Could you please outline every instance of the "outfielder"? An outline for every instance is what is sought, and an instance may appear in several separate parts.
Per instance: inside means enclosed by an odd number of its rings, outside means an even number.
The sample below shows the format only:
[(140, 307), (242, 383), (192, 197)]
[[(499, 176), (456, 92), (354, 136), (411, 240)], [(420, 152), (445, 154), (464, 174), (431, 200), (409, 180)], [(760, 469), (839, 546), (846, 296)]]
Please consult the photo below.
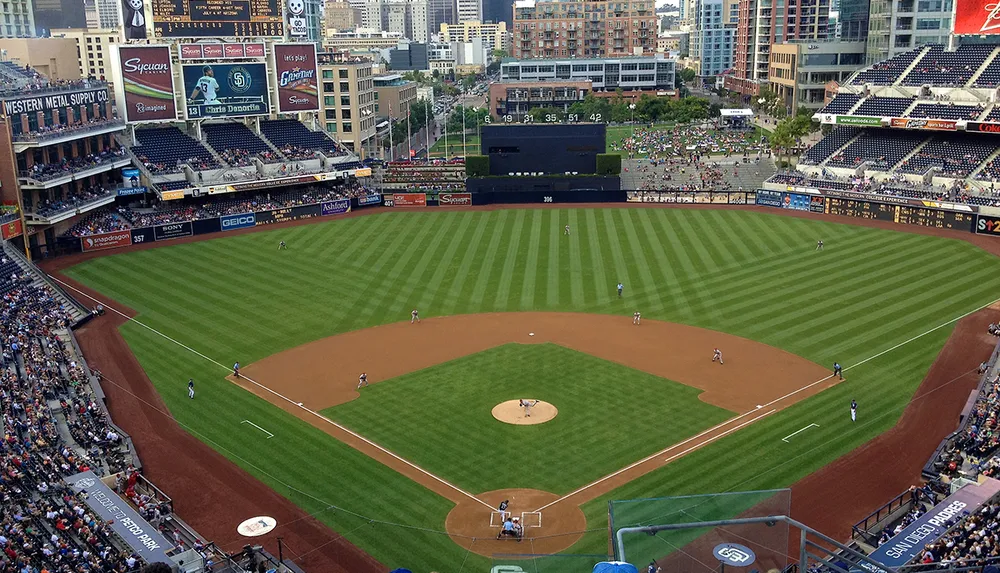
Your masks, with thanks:
[(569, 225), (565, 225), (564, 230), (564, 235), (570, 235), (570, 227)]
[(362, 386), (368, 386), (367, 374), (363, 372), (363, 373), (360, 374), (359, 378), (359, 382), (357, 386), (358, 391)]
[(721, 351), (719, 348), (715, 348), (713, 352), (713, 356), (712, 361), (713, 363), (717, 361), (718, 361), (721, 366), (723, 363), (723, 356)]
[(619, 298), (623, 297), (622, 296), (623, 288), (623, 284), (619, 282), (618, 284), (617, 282), (617, 293)]
[(856, 421), (857, 408), (857, 404), (855, 400), (853, 399), (852, 398), (850, 409), (850, 411), (852, 422)]
[(285, 242), (284, 241), (280, 241), (278, 246), (278, 250), (286, 250), (287, 248), (287, 246)]
[(639, 312), (635, 312), (633, 316), (633, 324), (638, 326), (641, 322), (641, 313)]
[(822, 240), (818, 240), (816, 250), (820, 251), (823, 250), (824, 246), (824, 244)]
[(523, 406), (525, 413), (525, 417), (530, 417), (530, 412), (532, 407), (536, 405), (540, 400), (533, 400), (535, 401), (525, 399), (521, 399), (519, 403), (522, 408)]
[(188, 394), (190, 399), (193, 399), (195, 395), (194, 384), (193, 379), (189, 379), (188, 386)]
[(417, 308), (411, 311), (411, 325), (415, 322), (419, 323), (420, 321)]

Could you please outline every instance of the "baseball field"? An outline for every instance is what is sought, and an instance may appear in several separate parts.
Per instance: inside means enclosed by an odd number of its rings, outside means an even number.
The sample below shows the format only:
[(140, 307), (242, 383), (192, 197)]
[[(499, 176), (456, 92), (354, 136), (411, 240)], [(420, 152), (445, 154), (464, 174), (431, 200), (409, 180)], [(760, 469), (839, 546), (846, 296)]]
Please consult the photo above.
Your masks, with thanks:
[[(491, 553), (607, 553), (607, 500), (785, 487), (885, 431), (895, 423), (959, 318), (995, 301), (1000, 260), (963, 241), (749, 211), (579, 208), (575, 209), (389, 212), (104, 256), (70, 267), (65, 274), (102, 294), (107, 305), (137, 312), (120, 330), (173, 417), (190, 432), (385, 564), (421, 571), (484, 571)], [(543, 400), (559, 412), (543, 425), (512, 425), (490, 414), (498, 403), (520, 399)], [(491, 508), (505, 498), (526, 523), (524, 542), (497, 541)], [(236, 521), (223, 546), (239, 550)], [(844, 365), (844, 381), (829, 378), (834, 361)], [(853, 398), (859, 403), (858, 421), (851, 422), (848, 406)], [(356, 390), (360, 372), (367, 372), (371, 386)], [(725, 365), (711, 361), (715, 346), (724, 351)], [(231, 365), (238, 360), (246, 378), (231, 377)], [(187, 398), (188, 378), (196, 380), (196, 399)], [(409, 324), (412, 309), (419, 309), (421, 323)]]

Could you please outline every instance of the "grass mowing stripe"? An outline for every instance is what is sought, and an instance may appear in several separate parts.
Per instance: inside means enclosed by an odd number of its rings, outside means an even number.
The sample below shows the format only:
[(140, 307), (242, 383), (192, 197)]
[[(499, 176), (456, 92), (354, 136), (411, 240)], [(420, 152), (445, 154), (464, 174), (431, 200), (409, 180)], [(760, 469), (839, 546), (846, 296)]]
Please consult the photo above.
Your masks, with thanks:
[(494, 267), (494, 261), (502, 241), (509, 232), (507, 228), (507, 221), (512, 215), (513, 211), (501, 210), (494, 213), (497, 220), (485, 252), (485, 256), (479, 258), (480, 266), (477, 270), (477, 277), (471, 295), (468, 299), (468, 303), (475, 307), (479, 307), (484, 301), (490, 277)]
[[(713, 235), (727, 235), (726, 230), (736, 225), (740, 226), (745, 236), (750, 236), (744, 218), (733, 215), (732, 211), (716, 210), (706, 210), (705, 213), (707, 218), (706, 223), (713, 231)], [(747, 263), (758, 259), (763, 253), (755, 248), (757, 243), (750, 241), (728, 241), (728, 247), (733, 248), (741, 254), (737, 259), (740, 268)], [(722, 239), (718, 239), (720, 246)]]
[[(715, 231), (706, 228), (695, 220), (699, 211), (695, 211), (692, 217), (685, 217), (676, 221), (676, 227), (683, 236), (684, 242), (689, 246), (684, 251), (691, 265), (692, 271), (700, 274), (710, 272), (728, 263), (722, 257), (713, 257), (706, 242), (708, 237), (713, 235)], [(731, 259), (728, 264), (734, 264)]]
[[(440, 293), (445, 278), (454, 263), (458, 249), (464, 242), (467, 234), (478, 218), (473, 212), (467, 212), (457, 219), (457, 226), (455, 221), (448, 225), (441, 225), (447, 230), (450, 237), (444, 252), (436, 265), (435, 271), (427, 283), (422, 295), (417, 304), (417, 308), (429, 308)], [(433, 306), (441, 307), (440, 303)]]
[(622, 283), (627, 288), (631, 289), (635, 288), (627, 267), (625, 263), (625, 259), (616, 224), (614, 210), (602, 210), (602, 217), (605, 224), (606, 235), (611, 251), (612, 260), (615, 268), (615, 284), (609, 284), (607, 288), (613, 292), (617, 283)]
[[(672, 225), (665, 225), (660, 229), (674, 253), (682, 271), (689, 276), (695, 274), (694, 266), (687, 252), (687, 244), (696, 238), (686, 233), (681, 235), (676, 228), (678, 221), (674, 220)], [(691, 302), (696, 315), (718, 317), (718, 311), (714, 309), (712, 304), (707, 301), (704, 290), (697, 288), (692, 288), (692, 296), (687, 299)]]
[[(583, 309), (585, 305), (584, 286), (584, 276), (580, 240), (580, 233), (573, 233), (567, 237), (563, 237), (568, 246), (569, 280), (572, 307)], [(577, 216), (579, 211), (576, 209), (569, 209), (567, 215), (569, 224), (571, 229), (580, 229)]]
[(608, 280), (604, 270), (604, 261), (602, 260), (601, 235), (598, 228), (595, 212), (587, 209), (584, 216), (586, 223), (586, 231), (589, 247), (591, 264), (590, 269), (593, 285), (594, 298), (597, 304), (609, 304), (612, 298), (607, 288)]
[(475, 223), (475, 231), (470, 241), (468, 241), (463, 258), (449, 288), (447, 296), (442, 307), (441, 314), (447, 315), (454, 314), (456, 308), (461, 299), (461, 293), (470, 270), (475, 260), (475, 256), (487, 226), (484, 220), (487, 217), (478, 217)]
[(508, 301), (514, 276), (514, 269), (517, 261), (521, 239), (523, 235), (524, 222), (527, 217), (527, 212), (523, 210), (513, 211), (514, 220), (508, 240), (508, 244), (497, 286), (493, 304), (493, 311), (502, 311), (509, 308)]
[(533, 210), (530, 228), (530, 234), (520, 301), (520, 308), (526, 310), (533, 310), (535, 306), (536, 285), (539, 266), (539, 255), (541, 247), (541, 238), (544, 216), (542, 211)]
[(548, 279), (546, 287), (546, 302), (549, 307), (555, 307), (560, 301), (559, 297), (560, 269), (559, 265), (560, 259), (560, 233), (559, 224), (561, 216), (560, 210), (553, 209), (547, 213), (549, 216), (548, 224), (549, 230), (547, 234), (549, 239), (548, 246), (548, 270), (547, 275)]

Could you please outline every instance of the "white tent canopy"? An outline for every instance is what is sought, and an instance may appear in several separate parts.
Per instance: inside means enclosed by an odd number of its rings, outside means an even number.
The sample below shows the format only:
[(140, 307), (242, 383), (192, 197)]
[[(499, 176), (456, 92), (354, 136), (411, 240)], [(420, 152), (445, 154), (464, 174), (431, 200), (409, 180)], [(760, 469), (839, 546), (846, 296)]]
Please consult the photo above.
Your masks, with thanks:
[(753, 111), (747, 107), (743, 109), (721, 109), (720, 113), (722, 117), (753, 117)]

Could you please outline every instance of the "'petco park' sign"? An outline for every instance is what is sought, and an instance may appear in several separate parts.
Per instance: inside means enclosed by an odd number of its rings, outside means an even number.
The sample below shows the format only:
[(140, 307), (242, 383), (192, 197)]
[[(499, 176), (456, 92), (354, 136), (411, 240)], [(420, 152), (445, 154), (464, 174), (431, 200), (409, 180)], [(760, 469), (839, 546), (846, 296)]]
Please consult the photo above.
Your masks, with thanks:
[(471, 206), (473, 203), (472, 193), (441, 193), (438, 197), (439, 205), (446, 206)]

